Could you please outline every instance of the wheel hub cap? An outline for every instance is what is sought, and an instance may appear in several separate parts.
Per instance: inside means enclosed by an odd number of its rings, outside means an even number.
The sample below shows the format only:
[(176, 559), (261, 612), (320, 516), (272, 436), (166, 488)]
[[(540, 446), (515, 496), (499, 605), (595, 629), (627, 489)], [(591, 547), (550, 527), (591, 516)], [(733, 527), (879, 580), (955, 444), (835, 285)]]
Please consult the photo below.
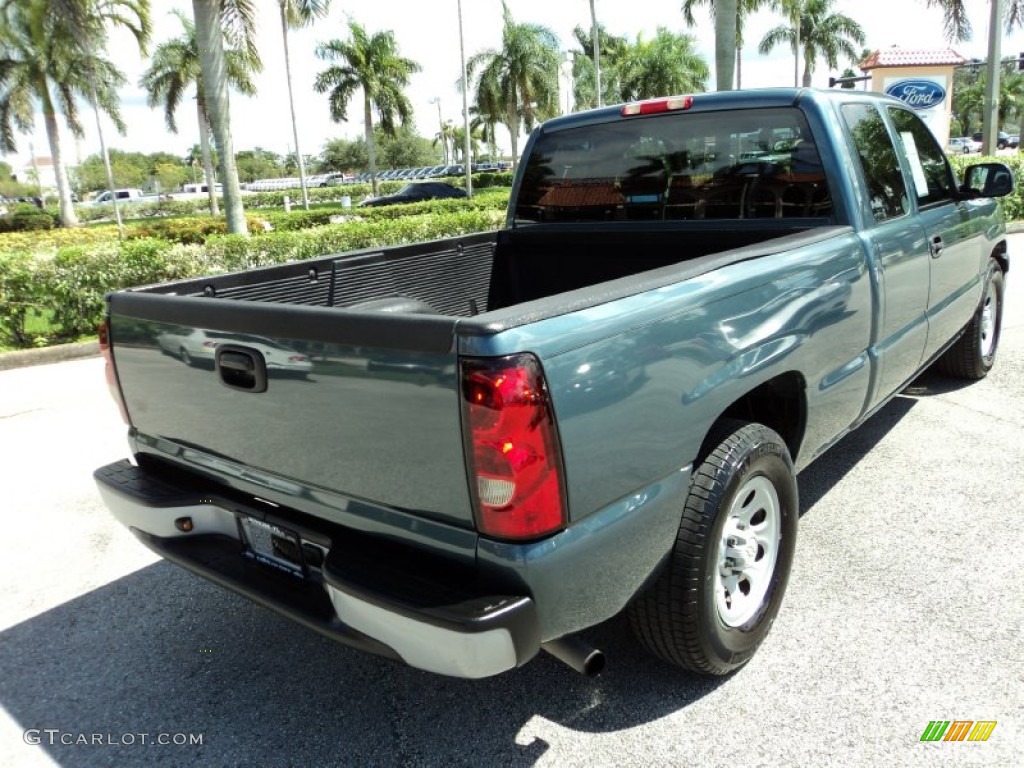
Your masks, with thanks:
[(998, 312), (998, 295), (993, 285), (990, 283), (987, 289), (982, 310), (980, 351), (983, 357), (987, 357), (993, 353), (995, 342), (996, 319)]
[(716, 607), (720, 620), (727, 626), (738, 627), (747, 623), (761, 609), (771, 584), (776, 564), (781, 533), (781, 504), (775, 486), (765, 476), (755, 476), (747, 479), (738, 490), (730, 507), (725, 512), (727, 517), (722, 530), (714, 583)]

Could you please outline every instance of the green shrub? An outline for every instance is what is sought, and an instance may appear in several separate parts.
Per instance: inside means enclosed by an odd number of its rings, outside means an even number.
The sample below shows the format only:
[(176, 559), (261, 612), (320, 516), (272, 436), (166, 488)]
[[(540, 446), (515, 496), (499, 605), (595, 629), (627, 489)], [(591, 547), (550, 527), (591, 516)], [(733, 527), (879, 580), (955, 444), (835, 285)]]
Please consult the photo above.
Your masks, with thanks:
[(26, 253), (0, 251), (0, 341), (16, 347), (33, 346), (34, 340), (26, 330), (25, 324), (27, 316), (39, 307), (45, 286), (38, 278), (40, 261)]
[(965, 169), (969, 166), (984, 162), (998, 162), (1006, 164), (1013, 173), (1015, 181), (1015, 188), (1014, 192), (998, 200), (1000, 206), (1007, 221), (1015, 221), (1024, 219), (1024, 159), (1019, 152), (995, 157), (985, 157), (973, 155), (956, 155), (949, 158), (956, 174), (958, 183), (963, 183)]
[(0, 232), (21, 232), (28, 231), (49, 230), (53, 228), (55, 223), (53, 216), (31, 204), (16, 204), (6, 216), (0, 218)]
[[(151, 221), (133, 222), (126, 228), (126, 238), (148, 238), (159, 237), (171, 242), (186, 244), (202, 244), (210, 235), (227, 233), (226, 219), (207, 215), (175, 218), (156, 219)], [(250, 232), (263, 232), (263, 218), (247, 214), (247, 222)]]

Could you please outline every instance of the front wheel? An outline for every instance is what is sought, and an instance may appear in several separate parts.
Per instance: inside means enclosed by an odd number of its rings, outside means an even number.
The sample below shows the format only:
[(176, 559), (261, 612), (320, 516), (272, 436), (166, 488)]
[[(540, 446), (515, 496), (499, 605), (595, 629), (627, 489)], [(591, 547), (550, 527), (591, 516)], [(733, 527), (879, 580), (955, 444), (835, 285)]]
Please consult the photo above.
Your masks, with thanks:
[(798, 514), (798, 495), (792, 460), (786, 445), (779, 435), (764, 425), (729, 421), (721, 423), (708, 443), (713, 446), (693, 475), (677, 538), (668, 561), (656, 582), (634, 599), (628, 610), (630, 622), (641, 643), (653, 654), (687, 670), (714, 675), (725, 675), (749, 661), (768, 633), (781, 604), (794, 555)]
[(1004, 289), (1004, 277), (1002, 269), (997, 261), (991, 258), (986, 276), (983, 299), (963, 334), (937, 361), (936, 368), (942, 373), (962, 379), (977, 380), (984, 378), (993, 367), (1000, 337)]

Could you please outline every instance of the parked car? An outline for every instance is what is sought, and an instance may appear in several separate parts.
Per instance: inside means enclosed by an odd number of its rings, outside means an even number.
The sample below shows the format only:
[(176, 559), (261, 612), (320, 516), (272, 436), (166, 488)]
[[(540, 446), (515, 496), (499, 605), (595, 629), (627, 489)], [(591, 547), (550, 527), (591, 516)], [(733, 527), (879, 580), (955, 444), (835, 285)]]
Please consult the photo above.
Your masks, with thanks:
[(1019, 145), (1019, 134), (1012, 134), (1009, 136), (1008, 145), (1012, 148), (1017, 149)]
[(417, 182), (407, 185), (395, 194), (378, 197), (362, 202), (360, 206), (382, 206), (403, 203), (417, 202), (430, 199), (457, 198), (467, 197), (465, 190), (443, 182)]
[(955, 137), (950, 139), (947, 149), (952, 154), (963, 154), (980, 153), (982, 148), (982, 144), (971, 137)]
[(263, 356), (268, 376), (291, 376), (304, 377), (312, 370), (312, 364), (307, 356), (290, 347), (268, 338), (248, 334), (226, 333), (197, 329), (173, 328), (157, 335), (156, 340), (161, 352), (176, 357), (190, 367), (214, 368), (218, 347), (228, 344), (243, 345), (256, 350)]
[[(997, 135), (996, 145), (998, 149), (1004, 149), (1010, 146), (1010, 136), (1005, 132), (999, 131)], [(976, 132), (972, 135), (972, 139), (980, 145), (983, 144), (983, 132)]]

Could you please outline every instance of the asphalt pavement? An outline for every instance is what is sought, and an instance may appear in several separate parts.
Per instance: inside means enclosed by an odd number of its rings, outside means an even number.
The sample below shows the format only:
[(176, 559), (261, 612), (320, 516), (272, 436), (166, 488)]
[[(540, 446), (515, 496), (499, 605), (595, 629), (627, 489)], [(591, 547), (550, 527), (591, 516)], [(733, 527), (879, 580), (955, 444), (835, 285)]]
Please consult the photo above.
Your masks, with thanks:
[[(585, 679), (544, 654), (510, 674), (478, 682), (442, 678), (350, 651), (153, 557), (101, 506), (91, 478), (93, 468), (127, 455), (124, 426), (106, 391), (99, 358), (0, 371), (0, 581), (0, 766), (264, 765), (527, 766), (1024, 765), (1024, 602), (1020, 562), (1024, 485), (1024, 262), (1018, 259), (1009, 275), (1000, 359), (988, 379), (967, 386), (929, 373), (800, 476), (802, 516), (794, 569), (782, 612), (765, 644), (749, 665), (729, 678), (695, 678), (647, 657), (636, 646), (620, 618), (586, 633), (609, 657), (605, 674)], [(932, 720), (996, 721), (988, 742), (921, 742), (919, 738)], [(1010, 256), (1024, 255), (1024, 235), (1013, 235)]]

